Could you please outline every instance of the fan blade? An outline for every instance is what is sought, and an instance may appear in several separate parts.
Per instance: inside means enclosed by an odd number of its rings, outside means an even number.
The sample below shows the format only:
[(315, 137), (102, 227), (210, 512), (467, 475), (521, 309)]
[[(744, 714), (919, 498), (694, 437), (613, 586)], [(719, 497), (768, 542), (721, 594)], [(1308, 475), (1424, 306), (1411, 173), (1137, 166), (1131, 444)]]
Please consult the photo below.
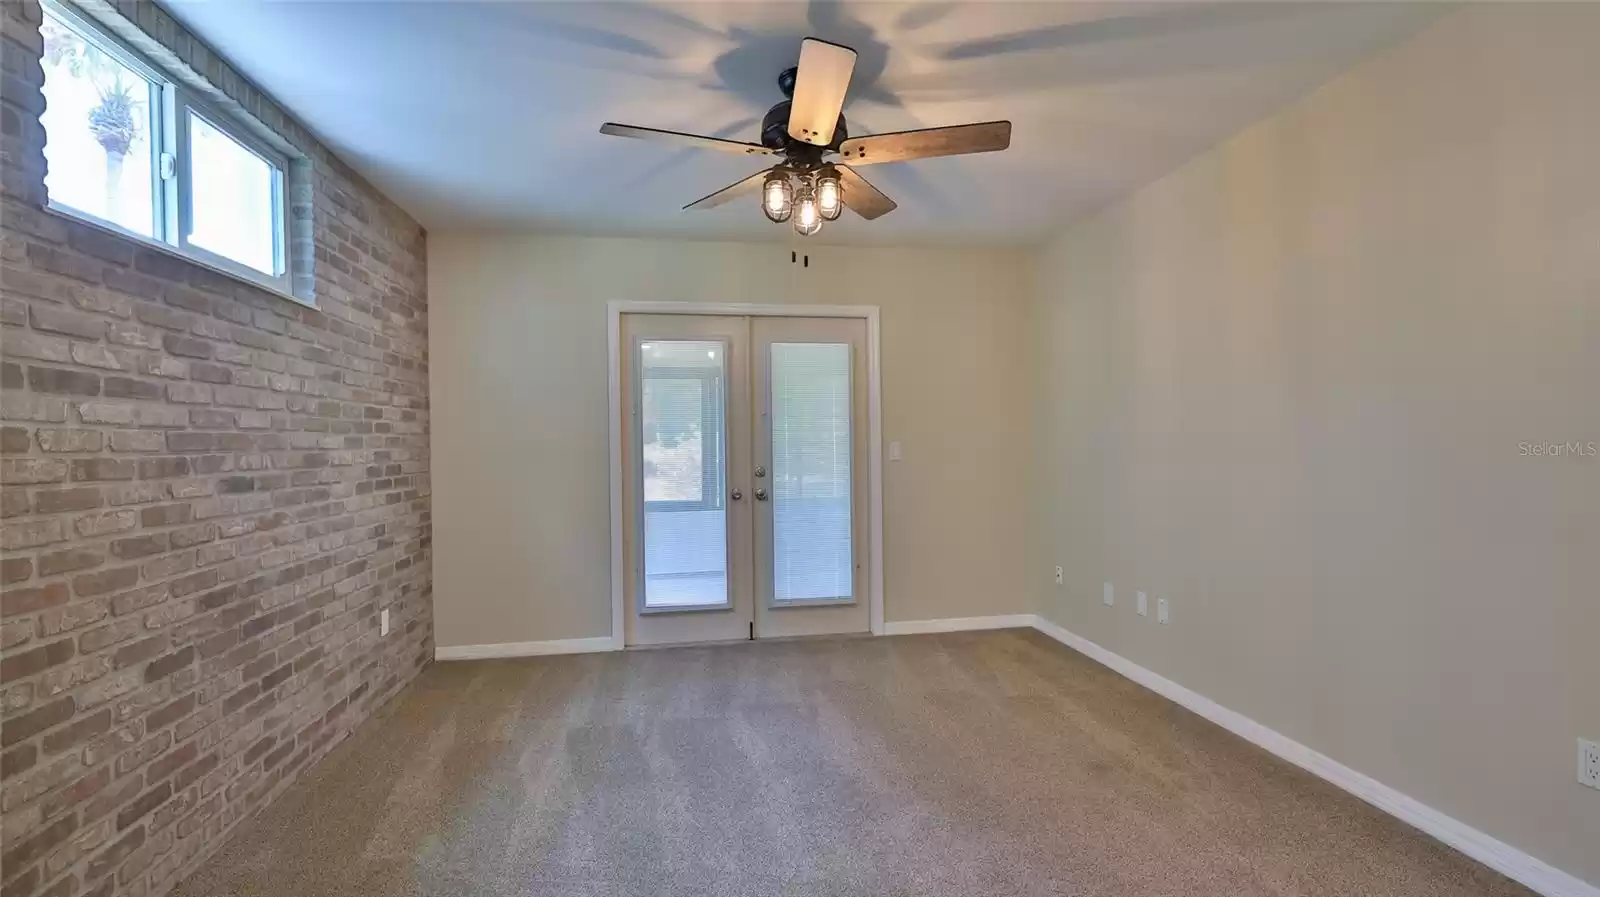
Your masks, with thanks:
[(990, 152), (1008, 149), (1012, 124), (1008, 121), (996, 121), (866, 136), (848, 139), (841, 144), (839, 151), (844, 160), (856, 166), (942, 156)]
[(706, 136), (608, 122), (601, 126), (600, 133), (613, 136), (652, 140), (688, 147), (705, 148), (748, 155), (771, 155), (773, 151), (761, 145)]
[(842, 199), (845, 205), (867, 220), (875, 219), (892, 211), (897, 207), (896, 203), (872, 185), (867, 180), (846, 165), (836, 165), (843, 190)]
[(714, 208), (737, 198), (759, 192), (762, 188), (768, 174), (772, 169), (768, 168), (736, 183), (710, 194), (683, 207), (684, 210), (700, 208)]
[(802, 43), (787, 132), (794, 139), (818, 146), (827, 146), (831, 144), (858, 54), (853, 49), (814, 38), (806, 38)]

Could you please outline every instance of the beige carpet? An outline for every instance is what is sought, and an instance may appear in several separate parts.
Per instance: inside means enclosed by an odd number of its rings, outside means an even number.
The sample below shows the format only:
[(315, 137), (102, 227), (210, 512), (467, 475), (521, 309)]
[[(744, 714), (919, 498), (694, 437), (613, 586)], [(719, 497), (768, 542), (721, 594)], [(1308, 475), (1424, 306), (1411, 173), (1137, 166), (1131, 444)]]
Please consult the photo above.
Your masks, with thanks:
[(521, 660), (440, 664), (427, 671), (391, 712), (368, 724), (234, 839), (177, 893), (186, 896), (556, 895), (586, 897), (685, 895), (1114, 895), (1118, 897), (1221, 895), (1524, 895), (1530, 892), (1034, 632), (1015, 630), (933, 636), (760, 643)]

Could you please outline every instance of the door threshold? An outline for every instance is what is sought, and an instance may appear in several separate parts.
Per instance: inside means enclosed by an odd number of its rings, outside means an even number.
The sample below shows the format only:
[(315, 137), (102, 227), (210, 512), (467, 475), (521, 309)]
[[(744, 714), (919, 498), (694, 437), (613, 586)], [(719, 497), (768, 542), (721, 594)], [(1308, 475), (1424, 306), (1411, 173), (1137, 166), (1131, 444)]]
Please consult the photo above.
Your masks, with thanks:
[(643, 651), (682, 648), (728, 647), (744, 645), (755, 645), (804, 641), (853, 640), (873, 637), (871, 632), (857, 633), (828, 633), (808, 635), (777, 636), (752, 639), (729, 639), (638, 645), (626, 645), (623, 650), (628, 651)]

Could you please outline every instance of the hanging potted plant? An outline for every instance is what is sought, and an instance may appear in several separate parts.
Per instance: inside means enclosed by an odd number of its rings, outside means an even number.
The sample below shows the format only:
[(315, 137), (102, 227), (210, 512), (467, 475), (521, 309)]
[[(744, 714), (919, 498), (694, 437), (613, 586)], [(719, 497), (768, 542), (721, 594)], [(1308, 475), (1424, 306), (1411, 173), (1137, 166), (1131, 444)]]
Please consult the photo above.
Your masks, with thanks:
[(110, 218), (117, 220), (119, 187), (124, 160), (138, 136), (139, 128), (136, 112), (140, 102), (136, 99), (132, 89), (119, 74), (110, 87), (97, 87), (100, 102), (89, 112), (88, 119), (92, 133), (106, 154), (106, 206)]

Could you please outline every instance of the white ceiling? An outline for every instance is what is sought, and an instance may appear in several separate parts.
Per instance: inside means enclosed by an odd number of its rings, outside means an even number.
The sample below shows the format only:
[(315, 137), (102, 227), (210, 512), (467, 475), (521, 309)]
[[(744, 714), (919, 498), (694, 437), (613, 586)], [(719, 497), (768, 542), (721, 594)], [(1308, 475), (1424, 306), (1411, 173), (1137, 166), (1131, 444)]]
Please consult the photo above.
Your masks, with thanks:
[(168, 0), (169, 9), (429, 228), (517, 227), (611, 234), (784, 239), (789, 228), (765, 222), (753, 201), (687, 213), (680, 206), (757, 171), (760, 160), (602, 136), (596, 130), (606, 120), (755, 141), (762, 113), (781, 98), (774, 78), (796, 59), (800, 39), (810, 34), (857, 48), (860, 58), (845, 111), (854, 135), (1004, 118), (1014, 121), (1013, 147), (1005, 153), (866, 167), (862, 173), (901, 204), (896, 212), (873, 223), (847, 217), (825, 229), (822, 239), (908, 244), (972, 242), (989, 245), (1038, 243), (1070, 220), (1150, 181), (1429, 20), (1440, 7), (1392, 3), (910, 2), (583, 2), (286, 2), (282, 0)]

